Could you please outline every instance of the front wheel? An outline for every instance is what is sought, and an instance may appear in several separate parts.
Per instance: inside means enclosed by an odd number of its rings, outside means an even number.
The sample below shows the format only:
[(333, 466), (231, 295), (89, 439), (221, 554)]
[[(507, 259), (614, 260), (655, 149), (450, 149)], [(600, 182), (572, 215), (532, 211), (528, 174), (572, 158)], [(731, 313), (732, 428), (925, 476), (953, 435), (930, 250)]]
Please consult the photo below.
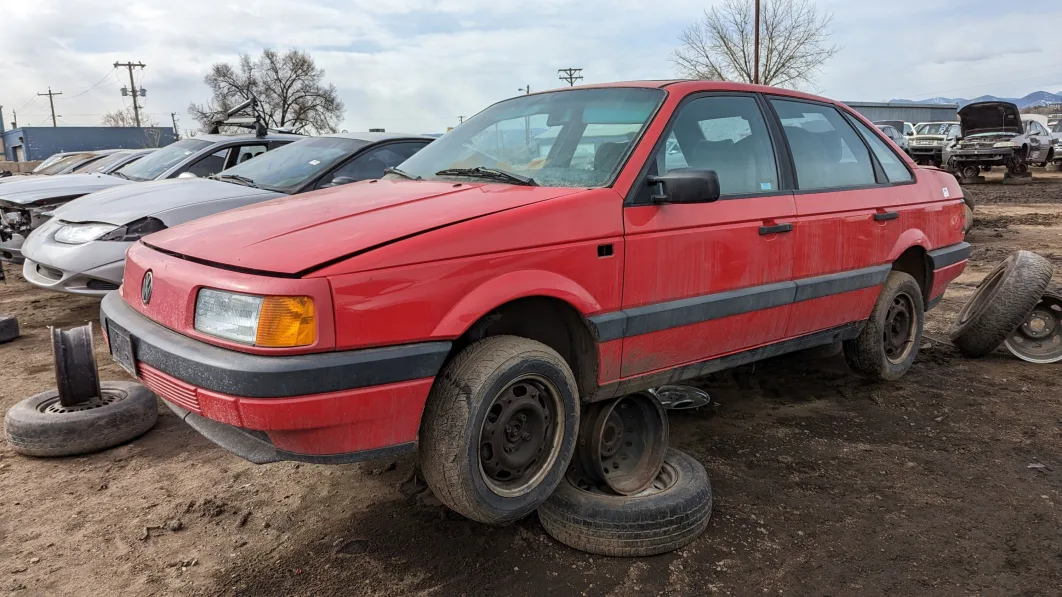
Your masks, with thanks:
[(572, 457), (579, 423), (579, 401), (576, 381), (568, 364), (552, 348), (532, 340), (511, 336), (494, 336), (479, 341), (462, 350), (438, 375), (427, 402), (421, 424), (419, 450), (424, 478), (438, 499), (455, 511), (478, 522), (497, 524), (511, 522), (532, 513), (559, 485)]
[(862, 333), (854, 339), (844, 341), (843, 348), (846, 360), (853, 370), (866, 377), (879, 380), (895, 380), (904, 375), (912, 365), (918, 353), (924, 325), (924, 307), (921, 289), (913, 277), (904, 272), (892, 271), (885, 281), (877, 301)]

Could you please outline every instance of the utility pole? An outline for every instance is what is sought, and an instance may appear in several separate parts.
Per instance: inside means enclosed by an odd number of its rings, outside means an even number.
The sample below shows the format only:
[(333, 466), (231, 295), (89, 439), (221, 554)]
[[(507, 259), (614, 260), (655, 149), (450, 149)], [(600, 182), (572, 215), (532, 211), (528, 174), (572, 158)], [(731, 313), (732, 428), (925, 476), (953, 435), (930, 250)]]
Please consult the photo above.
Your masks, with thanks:
[(49, 86), (49, 89), (47, 93), (38, 93), (37, 96), (48, 96), (50, 104), (51, 110), (51, 118), (53, 123), (53, 127), (57, 126), (56, 122), (56, 118), (54, 106), (54, 96), (63, 94), (60, 92), (52, 92)]
[(180, 139), (179, 131), (175, 114), (175, 112), (171, 112), (171, 118), (173, 126), (174, 136), (175, 141)]
[(18, 128), (17, 121), (17, 111), (12, 110), (12, 113), (13, 117), (12, 126), (13, 130)]
[(463, 120), (464, 116), (459, 116), (459, 124), (463, 123)]
[(755, 0), (755, 16), (754, 21), (755, 25), (754, 42), (754, 77), (753, 81), (756, 85), (760, 83), (760, 6), (760, 0)]
[(575, 81), (584, 79), (581, 73), (583, 69), (579, 68), (566, 68), (564, 69), (558, 69), (558, 78), (569, 83), (569, 86), (574, 86)]
[[(124, 63), (114, 62), (114, 68), (124, 67), (128, 69), (130, 80), (130, 90), (133, 100), (133, 106), (136, 126), (140, 128), (141, 124), (139, 113), (139, 106), (137, 101), (138, 91), (136, 88), (133, 75), (133, 68), (138, 67), (142, 69), (146, 66), (142, 62), (134, 63), (128, 62)], [(142, 88), (138, 94), (142, 96), (146, 94)], [(126, 95), (124, 87), (122, 95)]]

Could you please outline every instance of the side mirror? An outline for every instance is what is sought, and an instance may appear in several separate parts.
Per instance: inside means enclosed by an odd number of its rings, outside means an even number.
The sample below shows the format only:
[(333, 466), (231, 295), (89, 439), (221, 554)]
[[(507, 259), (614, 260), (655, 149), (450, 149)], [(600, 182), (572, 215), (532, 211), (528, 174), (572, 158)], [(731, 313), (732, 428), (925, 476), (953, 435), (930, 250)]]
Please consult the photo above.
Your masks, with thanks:
[(666, 203), (683, 204), (715, 202), (720, 196), (720, 185), (717, 173), (712, 170), (682, 168), (672, 170), (661, 176), (650, 176), (647, 180), (648, 184), (657, 186), (657, 192), (650, 197), (654, 204)]
[(332, 179), (326, 186), (331, 187), (339, 186), (356, 182), (356, 180), (350, 177), (344, 176), (339, 176)]
[(181, 179), (191, 179), (198, 178), (198, 176), (191, 172), (187, 171), (179, 174), (176, 178)]

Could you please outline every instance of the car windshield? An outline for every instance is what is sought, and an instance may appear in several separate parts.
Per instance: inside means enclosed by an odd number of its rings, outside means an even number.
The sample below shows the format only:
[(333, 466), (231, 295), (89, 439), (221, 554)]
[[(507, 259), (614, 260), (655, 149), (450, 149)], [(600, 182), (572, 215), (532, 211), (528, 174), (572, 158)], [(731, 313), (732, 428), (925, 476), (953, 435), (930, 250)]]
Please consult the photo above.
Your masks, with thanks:
[(139, 181), (153, 180), (192, 154), (204, 148), (211, 146), (211, 142), (195, 139), (182, 139), (163, 148), (155, 151), (150, 155), (124, 166), (117, 171), (130, 180)]
[(1062, 120), (1061, 120), (1057, 122), (1056, 122), (1053, 127), (1052, 132), (1058, 133), (1062, 133)]
[(919, 125), (916, 130), (916, 134), (921, 135), (938, 135), (951, 136), (950, 133), (953, 127), (958, 130), (958, 126), (951, 123), (943, 122), (938, 122), (934, 123), (923, 123)]
[(113, 166), (122, 162), (129, 156), (129, 152), (115, 152), (100, 159), (91, 161), (87, 163), (74, 168), (72, 172), (77, 173), (93, 173), (106, 172), (112, 169)]
[(40, 170), (37, 174), (50, 175), (54, 175), (64, 171), (72, 165), (92, 158), (96, 154), (88, 153), (77, 153), (65, 156), (47, 167)]
[(36, 167), (31, 172), (36, 174), (40, 173), (46, 168), (52, 165), (61, 159), (70, 155), (71, 154), (58, 153), (51, 156), (42, 162)]
[(243, 177), (259, 187), (286, 193), (294, 192), (308, 180), (329, 169), (338, 162), (352, 155), (369, 143), (365, 141), (355, 139), (332, 137), (322, 137), (301, 140), (262, 154), (250, 160), (219, 173), (216, 177), (222, 179), (227, 175)]
[(604, 88), (569, 90), (522, 96), (495, 104), (466, 121), (401, 164), (398, 169), (411, 176), (432, 179), (462, 177), (505, 182), (524, 179), (523, 184), (579, 188), (607, 186), (613, 180), (623, 159), (665, 96), (663, 90), (642, 88)]

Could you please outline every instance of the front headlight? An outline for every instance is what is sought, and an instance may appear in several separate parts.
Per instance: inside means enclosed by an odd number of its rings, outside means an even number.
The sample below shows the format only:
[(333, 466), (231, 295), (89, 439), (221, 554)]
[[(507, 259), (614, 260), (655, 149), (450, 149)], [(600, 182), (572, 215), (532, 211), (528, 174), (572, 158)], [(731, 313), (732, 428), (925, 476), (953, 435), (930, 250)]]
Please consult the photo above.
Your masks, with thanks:
[(152, 233), (160, 231), (167, 227), (162, 221), (155, 218), (146, 217), (116, 228), (103, 236), (98, 240), (107, 241), (133, 242)]
[(994, 143), (993, 148), (1013, 148), (1018, 147), (1018, 143), (1011, 141), (1007, 141), (1003, 142)]
[(312, 345), (316, 340), (315, 312), (313, 298), (302, 296), (258, 296), (203, 288), (198, 292), (195, 309), (194, 328), (202, 333), (245, 344), (266, 347), (293, 347)]
[(68, 223), (59, 228), (54, 237), (57, 242), (68, 244), (83, 244), (95, 240), (117, 228), (117, 226), (111, 224), (97, 223), (80, 223), (74, 224)]

